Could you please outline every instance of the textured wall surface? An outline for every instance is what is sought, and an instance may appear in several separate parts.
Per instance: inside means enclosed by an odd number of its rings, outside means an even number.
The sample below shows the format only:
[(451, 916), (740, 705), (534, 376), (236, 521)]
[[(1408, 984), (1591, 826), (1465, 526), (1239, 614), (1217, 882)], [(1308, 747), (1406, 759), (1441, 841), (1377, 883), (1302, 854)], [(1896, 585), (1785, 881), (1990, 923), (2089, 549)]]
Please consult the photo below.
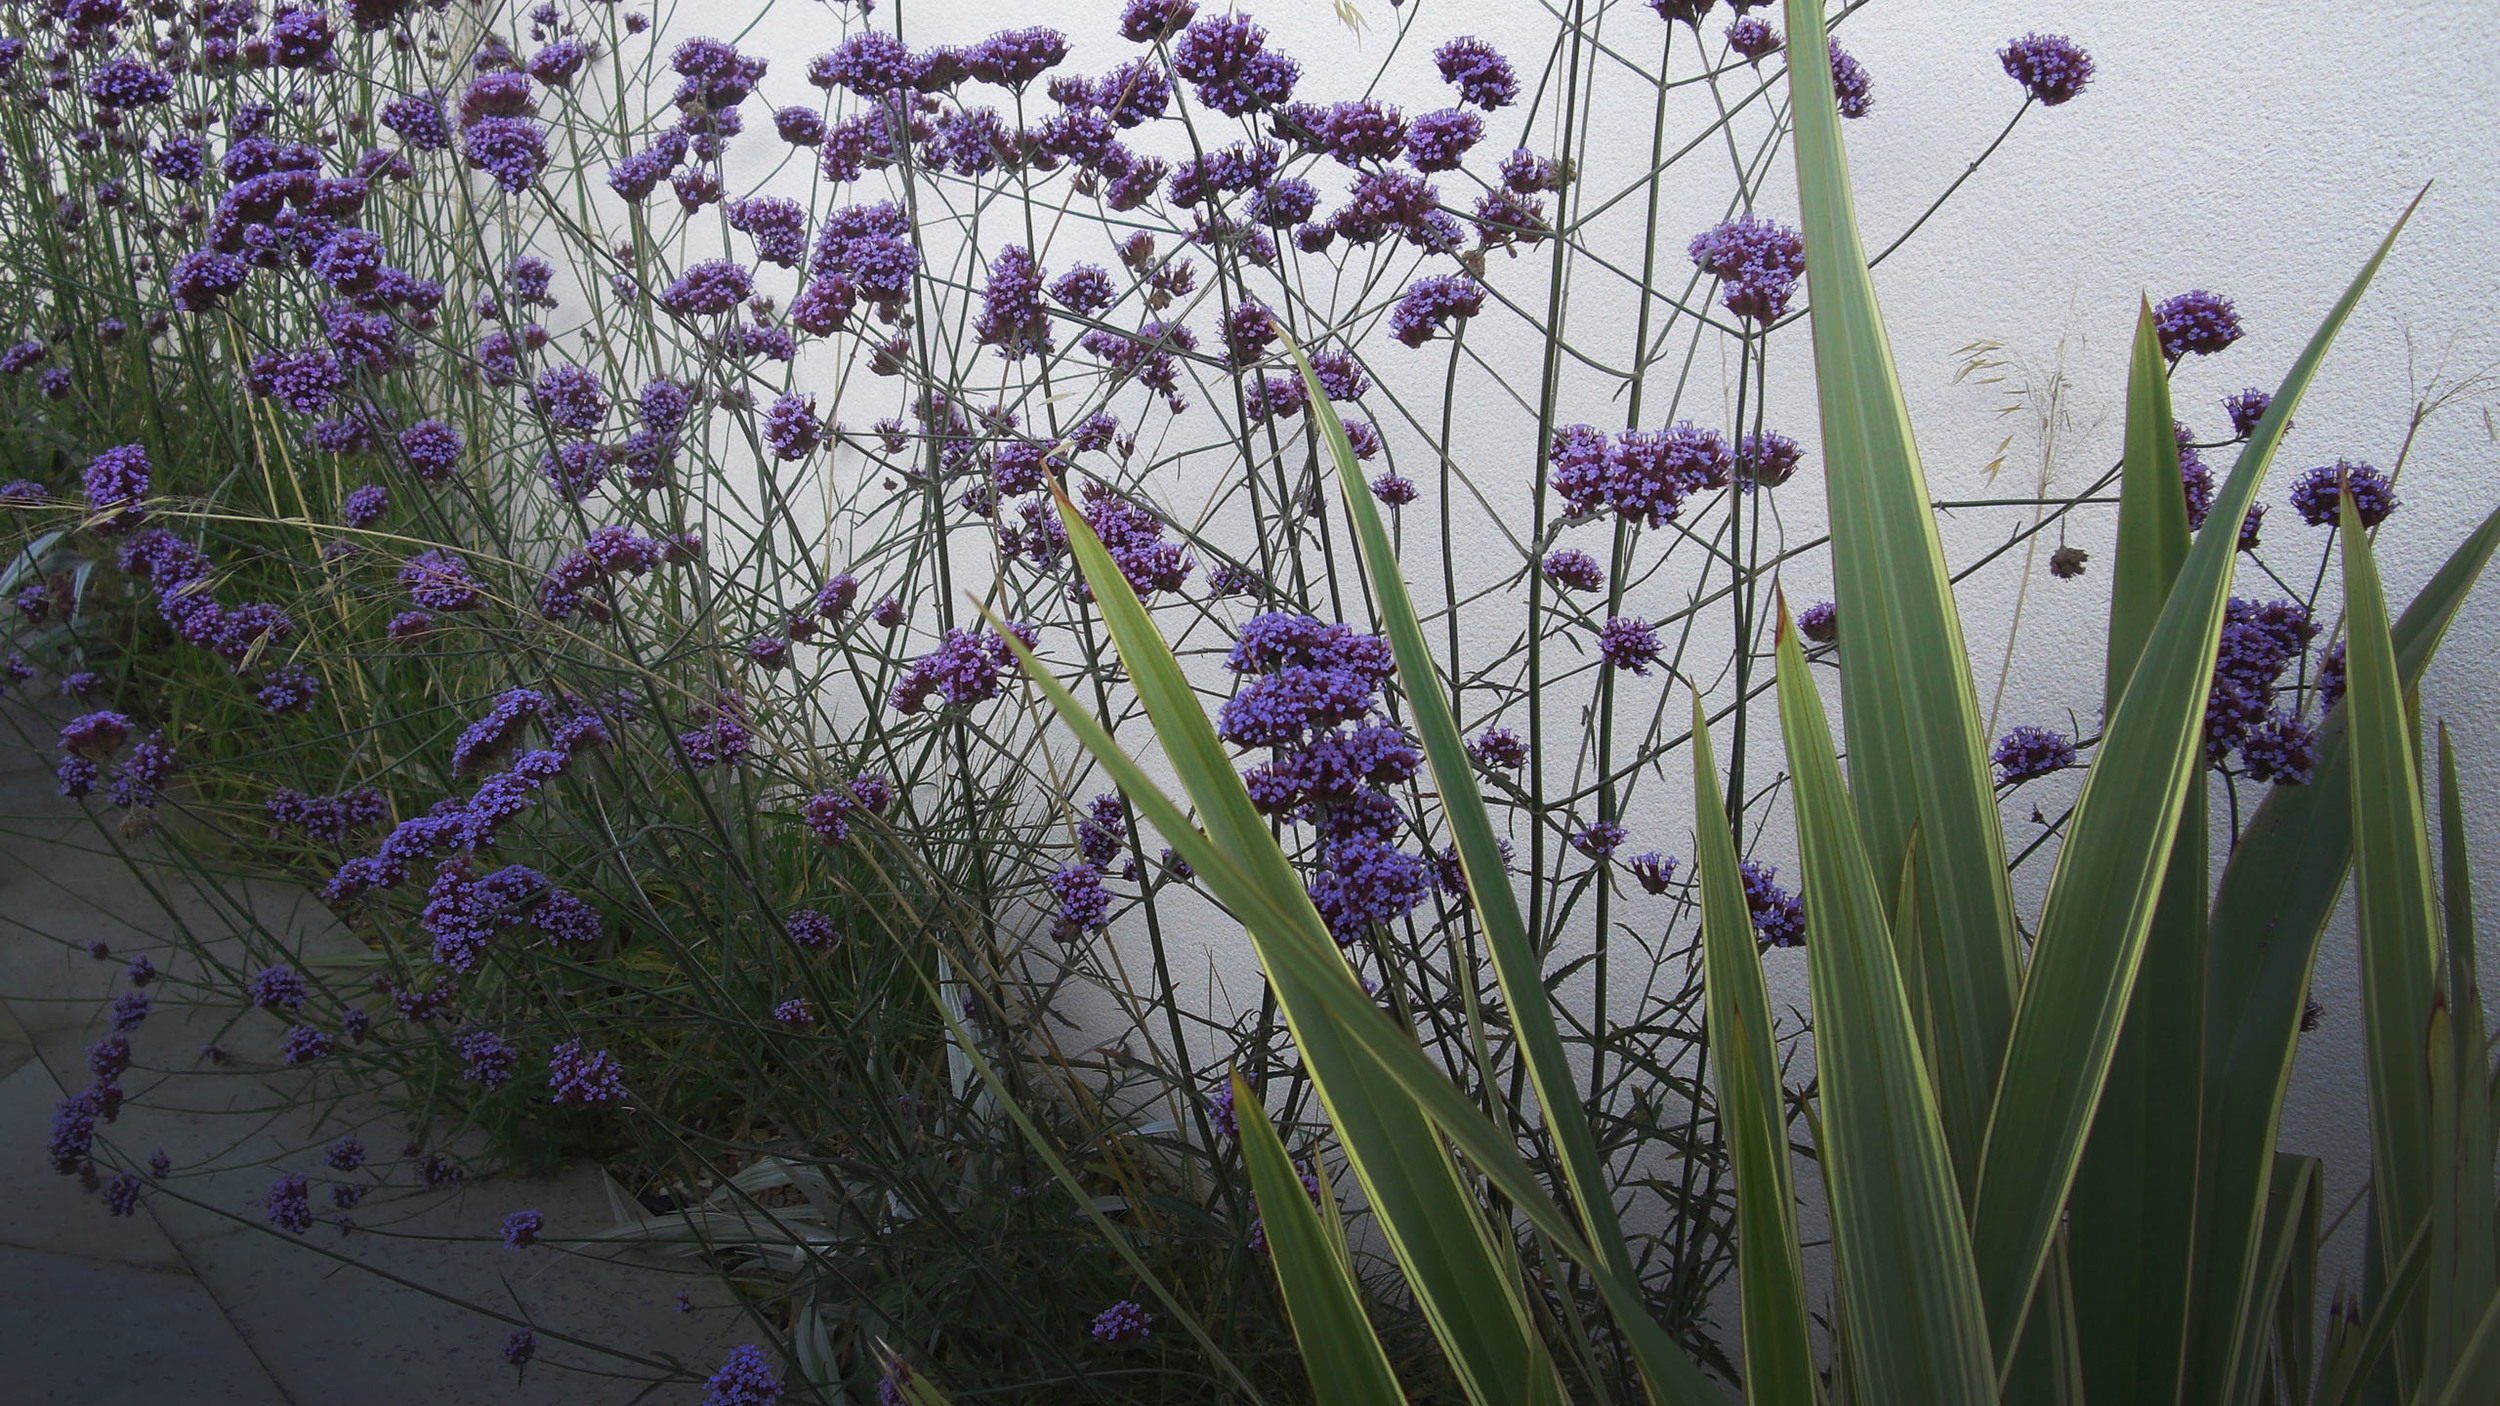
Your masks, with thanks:
[[(2424, 182), (2437, 183), (2301, 410), (2267, 490), (2271, 554), (2288, 585), (2243, 578), (2239, 593), (2270, 597), (2308, 588), (2326, 534), (2301, 525), (2282, 500), (2298, 470), (2346, 457), (2402, 469), (2403, 508), (2380, 540), (2391, 594), (2403, 601), (2500, 497), (2493, 386), (2474, 378), (2500, 360), (2500, 181), (2500, 39), (2473, 0), (2412, 0), (2369, 10), (2276, 0), (2234, 5), (2148, 5), (2139, 0), (1871, 0), (1838, 31), (1874, 77), (1876, 109), (1847, 129), (1869, 247), (1886, 245), (1996, 138), (2020, 100), (1994, 50), (2028, 29), (2072, 35), (2098, 60), (2091, 89), (2068, 106), (2032, 110), (1995, 154), (1878, 274), (1896, 353), (1939, 498), (2028, 493), (2044, 469), (2038, 416), (2026, 407), (2003, 413), (2019, 380), (2039, 389), (2062, 368), (2064, 419), (2045, 470), (2061, 490), (2088, 483), (2118, 455), (2126, 349), (2138, 298), (2204, 287), (2235, 299), (2248, 335), (2228, 353), (2183, 366), (2176, 384), (2180, 416), (2206, 438), (2222, 438), (2221, 396), (2248, 386), (2272, 386), (2375, 241)], [(2095, 724), (2111, 515), (2105, 507), (2077, 513), (2067, 538), (2095, 553), (2094, 571), (2061, 583), (2018, 550), (1967, 582), (1963, 600), (1983, 707), (2003, 688), (1999, 723)], [(1253, 7), (1307, 67), (1304, 92), (1338, 96), (1367, 87), (1418, 109), (1447, 102), (1426, 56), (1445, 36), (1477, 32), (1535, 68), (1551, 20), (1529, 0), (1360, 2), (1372, 25), (1358, 43), (1322, 0)], [(2327, 1158), (2334, 1208), (2360, 1188), (2366, 1157), (2355, 981), (2349, 918), (2338, 918), (2319, 961), (2323, 1026), (2303, 1042), (2284, 1143)], [(2489, 907), (2500, 903), (2500, 638), (2486, 589), (2461, 620), (2424, 691), (2424, 712), (2457, 728)], [(916, 43), (975, 38), (1002, 24), (1053, 23), (1077, 40), (1074, 65), (1093, 72), (1124, 56), (1110, 0), (1044, 0), (1017, 6), (895, 0), (877, 15)], [(676, 31), (731, 33), (754, 14), (744, 45), (773, 58), (779, 93), (836, 32), (827, 13), (801, 4), (723, 4), (681, 8)], [(1787, 335), (1770, 381), (1771, 422), (1811, 444), (1813, 411), (1801, 329)], [(1664, 208), (1671, 249), (1722, 216), (1730, 188), (1726, 168), (1672, 188)], [(1527, 469), (1502, 465), (1517, 431), (1492, 419), (1461, 426), (1487, 480), (1524, 495)], [(1648, 138), (1646, 110), (1612, 112), (1599, 163), (1638, 162)], [(1963, 563), (2003, 538), (2003, 511), (1948, 521), (1948, 553)], [(1672, 850), (1689, 810), (1670, 780), (1635, 813)], [(1791, 537), (1820, 530), (1813, 455), (1781, 509)], [(1250, 969), (1236, 937), (1209, 926), (1204, 960), (1238, 994)], [(1617, 1), (1606, 22), (1628, 48), (1657, 44), (1658, 22), (1643, 6)], [(1675, 412), (1712, 422), (1728, 368), (1704, 367)], [(1520, 357), (1522, 330), (1488, 321), (1471, 334), (1492, 360)], [(1785, 158), (1774, 166), (1764, 209), (1794, 220)], [(1774, 954), (1774, 972), (1802, 1002), (1802, 957)], [(1958, 376), (1977, 343), (1996, 344), (1997, 371)], [(2017, 844), (2029, 837), (2029, 797), (2006, 817)], [(1791, 581), (1800, 600), (1822, 594), (1809, 567)], [(2351, 1271), (2357, 1232), (2328, 1272)], [(843, 409), (854, 424), (886, 411)]]

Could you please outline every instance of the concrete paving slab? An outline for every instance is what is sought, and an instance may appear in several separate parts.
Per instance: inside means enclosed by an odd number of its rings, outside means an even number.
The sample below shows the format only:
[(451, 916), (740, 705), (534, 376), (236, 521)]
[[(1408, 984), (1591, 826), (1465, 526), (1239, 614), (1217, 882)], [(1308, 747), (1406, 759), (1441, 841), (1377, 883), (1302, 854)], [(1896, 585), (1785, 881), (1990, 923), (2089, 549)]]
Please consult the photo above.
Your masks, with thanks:
[(159, 1406), (176, 1400), (188, 1406), (292, 1406), (244, 1343), (200, 1281), (185, 1272), (159, 1270), (8, 1245), (0, 1247), (0, 1319), (10, 1326), (0, 1337), (0, 1376), (8, 1400), (34, 1406)]

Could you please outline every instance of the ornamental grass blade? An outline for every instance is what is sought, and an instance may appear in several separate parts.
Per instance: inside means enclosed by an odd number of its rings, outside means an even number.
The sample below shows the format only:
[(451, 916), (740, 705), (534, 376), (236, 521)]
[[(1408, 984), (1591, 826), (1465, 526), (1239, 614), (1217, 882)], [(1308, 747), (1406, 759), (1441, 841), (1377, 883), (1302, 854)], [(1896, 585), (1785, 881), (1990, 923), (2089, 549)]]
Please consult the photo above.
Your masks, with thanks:
[(2444, 927), (2443, 964), (2429, 1047), (2434, 1138), (2432, 1148), (2433, 1236), (2428, 1305), (2427, 1389), (2443, 1390), (2460, 1373), (2496, 1290), (2493, 1193), (2495, 1169), (2490, 1076), (2473, 932), (2472, 880), (2452, 737), (2444, 722), (2439, 729), (2441, 872)]
[[(2119, 1039), (2069, 1202), (2068, 1275), (2088, 1399), (2148, 1403), (2169, 1400), (2176, 1389), (2191, 1276), (2199, 1088), (2176, 1077), (2200, 1058), (2209, 862), (2204, 827), (2207, 793), (2199, 770), (2180, 804), (2180, 824)], [(2148, 299), (2140, 305), (2128, 385), (2125, 444), (2105, 680), (2105, 715), (2113, 715), (2191, 548), (2165, 361)]]
[(1695, 778), (1696, 868), (1701, 884), (1707, 1030), (1720, 1120), (1736, 1182), (1736, 1248), (1745, 1397), (1749, 1406), (1812, 1406), (1820, 1397), (1795, 1211), (1796, 1193), (1789, 1159), (1784, 1097), (1772, 1034), (1770, 1004), (1734, 844), (1720, 790), (1702, 703), (1696, 694), (1692, 735)]
[(1277, 329), (1305, 384), (1314, 424), (1333, 457), (1364, 570), (1385, 636), (1391, 645), (1403, 693), (1466, 878), (1469, 894), (1540, 1111), (1560, 1153), (1570, 1198), (1588, 1238), (1618, 1280), (1636, 1282), (1607, 1178), (1557, 1026), (1535, 945), (1521, 916), (1509, 874), (1457, 722), (1379, 512), (1366, 486), (1341, 420), (1304, 352), (1279, 322)]
[(1915, 828), (1923, 837), (1921, 936), (1938, 1061), (1935, 1092), (1960, 1186), (1971, 1192), (2014, 1006), (2018, 967), (2006, 859), (1968, 658), (1924, 476), (1858, 230), (1832, 82), (1822, 0), (1787, 0), (1791, 92), (1836, 595), (1845, 659), (1841, 685), (1850, 777), (1867, 859), (1877, 874), (1897, 874)]
[[(2198, 1156), (2196, 1281), (2180, 1400), (2243, 1406), (2257, 1391), (2264, 1307), (2252, 1293), (2267, 1180), (2318, 944), (2352, 861), (2347, 710), (2339, 708), (2320, 726), (2318, 763), (2308, 786), (2274, 786), (2257, 809), (2226, 866), (2208, 924), (2205, 1041), (2200, 1077), (2203, 1127)], [(2404, 690), (2416, 688), (2454, 616), (2500, 546), (2500, 512), (2494, 512), (2445, 562), (2396, 624), (2393, 635)]]
[[(2350, 728), (2356, 904), (2372, 1146), (2372, 1204), (2385, 1248), (2427, 1219), (2432, 1205), (2433, 1113), (2424, 1060), (2425, 1040), (2433, 1029), (2441, 949), (2425, 814), (2411, 728), (2380, 582), (2366, 531), (2347, 491), (2341, 505)], [(2426, 1338), (2416, 1316), (2393, 1339), (2399, 1383), (2409, 1396), (2423, 1369)], [(2434, 1242), (2425, 1253), (2425, 1275), (2442, 1260), (2442, 1249)]]
[[(1201, 810), (1233, 816), (1222, 844), (1183, 813), (1074, 695), (1010, 634), (1007, 644), (1060, 718), (1101, 764), (1144, 821), (1162, 834), (1248, 934), (1278, 993), (1279, 1005), (1394, 1252), (1399, 1245), (1387, 1220), (1396, 1214), (1404, 1234), (1464, 1241), (1463, 1226), (1484, 1226), (1472, 1200), (1441, 1223), (1415, 1217), (1405, 1197), (1387, 1201), (1375, 1187), (1412, 1166), (1430, 1170), (1424, 1147), (1447, 1168), (1438, 1138), (1446, 1139), (1568, 1259), (1588, 1270), (1639, 1366), (1654, 1401), (1680, 1406), (1715, 1406), (1723, 1397), (1647, 1313), (1637, 1289), (1607, 1275), (1573, 1219), (1558, 1209), (1508, 1137), (1424, 1056), (1410, 1031), (1390, 1020), (1361, 990), (1273, 840), (1262, 828), (1176, 664), (1148, 622), (1146, 640), (1161, 650), (1139, 654), (1153, 676), (1136, 679), (1141, 699), (1153, 699), (1159, 733), (1175, 769), (1206, 786)], [(1088, 548), (1105, 576), (1092, 582), (1099, 596), (1126, 603), (1141, 620), (1144, 612), (1081, 518), (1070, 512), (1072, 547)], [(1517, 1302), (1517, 1287), (1506, 1272), (1483, 1274), (1471, 1286), (1484, 1300)], [(1417, 1111), (1430, 1120), (1421, 1140), (1402, 1121), (1386, 1136), (1374, 1125)], [(1361, 1160), (1351, 1126), (1374, 1151), (1374, 1167)], [(1262, 882), (1260, 866), (1282, 868), (1284, 883)]]
[(2106, 726), (2050, 880), (1994, 1102), (1972, 1220), (1972, 1236), (1993, 1345), (2001, 1356), (2018, 1340), (2040, 1271), (2066, 1203), (2123, 1021), (2191, 784), (2203, 767), (2203, 714), (2237, 554), (2237, 536), (2286, 424), (2330, 342), (2390, 246), (2384, 242), (2302, 353), (2220, 490)]
[[(1084, 518), (1054, 482), (1053, 489), (1073, 554), (1167, 756), (1206, 825), (1206, 838), (1225, 860), (1210, 870), (1172, 828), (1192, 829), (1168, 801), (1133, 790), (1144, 778), (1112, 739), (1088, 718), (1076, 731), (1137, 803), (1162, 812), (1153, 818), (1247, 930), (1376, 1220), (1467, 1396), (1485, 1406), (1561, 1401), (1561, 1379), (1477, 1199), (1424, 1114), (1397, 1083), (1379, 1076), (1341, 1014), (1349, 997), (1365, 1012), (1355, 1021), (1382, 1022), (1313, 909), (1303, 884), (1259, 816), (1184, 674), (1132, 588)], [(1073, 700), (1019, 647), (1017, 653), (1066, 719)]]
[(1316, 1401), (1323, 1406), (1402, 1406), (1404, 1399), (1392, 1368), (1371, 1325), (1342, 1250), (1319, 1215), (1259, 1099), (1237, 1072), (1232, 1075), (1233, 1104), (1244, 1161), (1253, 1185), (1270, 1256)]
[(1822, 704), (1783, 602), (1778, 627), (1778, 698), (1810, 906), (1808, 952), (1822, 1109), (1819, 1144), (1835, 1249), (1835, 1289), (1846, 1317), (1856, 1376), (1870, 1402), (1974, 1406), (1997, 1401), (1997, 1380), (1953, 1169), (1894, 956), (1885, 903), (1860, 840)]

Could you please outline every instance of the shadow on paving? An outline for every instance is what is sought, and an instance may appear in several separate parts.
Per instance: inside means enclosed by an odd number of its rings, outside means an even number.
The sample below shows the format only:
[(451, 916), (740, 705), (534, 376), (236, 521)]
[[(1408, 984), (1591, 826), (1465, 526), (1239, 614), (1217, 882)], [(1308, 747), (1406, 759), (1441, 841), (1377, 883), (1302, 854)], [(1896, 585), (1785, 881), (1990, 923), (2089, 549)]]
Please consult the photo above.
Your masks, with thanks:
[[(687, 1381), (647, 1390), (671, 1359), (703, 1375), (734, 1345), (760, 1336), (710, 1274), (572, 1249), (566, 1242), (613, 1228), (619, 1219), (596, 1168), (421, 1190), (402, 1125), (370, 1100), (303, 1096), (312, 1073), (277, 1064), (283, 1022), (257, 1009), (196, 1004), (199, 957), (179, 939), (185, 930), (217, 960), (244, 961), (236, 933), (257, 924), (310, 966), (361, 950), (311, 894), (280, 883), (232, 883), (209, 892), (166, 866), (133, 869), (77, 803), (57, 796), (47, 760), (0, 743), (0, 1121), (0, 1305), (0, 1399), (81, 1406), (151, 1403), (462, 1403), (476, 1406), (695, 1401), (701, 1387)], [(145, 953), (163, 975), (148, 988), (156, 1009), (131, 1035), (134, 1063), (121, 1079), (129, 1101), (95, 1139), (99, 1173), (140, 1172), (161, 1148), (173, 1171), (146, 1183), (136, 1216), (112, 1217), (102, 1196), (50, 1167), (45, 1132), (65, 1090), (87, 1087), (86, 1048), (103, 1037), (130, 958)], [(282, 1171), (306, 1175), (317, 1224), (300, 1236), (271, 1228), (260, 1203)], [(516, 1253), (499, 1241), (501, 1217), (523, 1207), (545, 1214), (544, 1244)], [(344, 1175), (323, 1165), (322, 1147), (353, 1131), (371, 1151), (370, 1166)], [(502, 1362), (503, 1343), (518, 1322), (534, 1328), (537, 1357), (523, 1374)], [(330, 1189), (341, 1183), (367, 1188), (344, 1231)], [(232, 1058), (222, 1067), (201, 1053), (212, 1042)], [(691, 1292), (693, 1311), (675, 1309), (679, 1290)]]

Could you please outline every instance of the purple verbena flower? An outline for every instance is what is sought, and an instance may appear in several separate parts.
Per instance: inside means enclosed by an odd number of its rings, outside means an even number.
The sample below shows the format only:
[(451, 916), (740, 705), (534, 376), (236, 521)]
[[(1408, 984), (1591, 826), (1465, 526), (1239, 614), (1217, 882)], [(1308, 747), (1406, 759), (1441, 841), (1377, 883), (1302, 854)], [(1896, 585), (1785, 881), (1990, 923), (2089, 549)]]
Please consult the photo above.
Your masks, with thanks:
[(1134, 1300), (1121, 1300), (1100, 1313), (1092, 1320), (1091, 1335), (1098, 1343), (1114, 1346), (1143, 1340), (1150, 1336), (1153, 1316)]
[(2046, 106), (2060, 105), (2078, 95), (2092, 78), (2095, 66), (2087, 53), (2065, 36), (2032, 33), (2013, 41), (1998, 54), (2006, 73), (2020, 83), (2032, 97)]
[(2013, 728), (1998, 741), (1992, 755), (2000, 784), (2010, 786), (2075, 765), (2076, 749), (2072, 740), (2053, 730), (2027, 724)]
[(626, 1097), (621, 1067), (612, 1055), (604, 1051), (584, 1051), (580, 1040), (570, 1040), (556, 1046), (550, 1058), (550, 1082), (555, 1103), (570, 1105), (602, 1105), (621, 1101)]
[(2401, 505), (2389, 480), (2371, 465), (2364, 462), (2341, 460), (2332, 465), (2320, 465), (2304, 472), (2291, 490), (2290, 503), (2305, 523), (2315, 527), (2338, 522), (2340, 511), (2339, 489), (2349, 489), (2363, 527), (2375, 528)]
[(2163, 351), (2174, 362), (2189, 354), (2208, 355), (2222, 351), (2242, 336), (2241, 322), (2230, 300), (2199, 288), (2165, 300), (2155, 306), (2155, 324)]
[(1606, 621), (1599, 632), (1598, 645), (1601, 656), (1609, 666), (1646, 677), (1649, 666), (1657, 662), (1661, 645), (1653, 626), (1637, 618), (1617, 616)]

